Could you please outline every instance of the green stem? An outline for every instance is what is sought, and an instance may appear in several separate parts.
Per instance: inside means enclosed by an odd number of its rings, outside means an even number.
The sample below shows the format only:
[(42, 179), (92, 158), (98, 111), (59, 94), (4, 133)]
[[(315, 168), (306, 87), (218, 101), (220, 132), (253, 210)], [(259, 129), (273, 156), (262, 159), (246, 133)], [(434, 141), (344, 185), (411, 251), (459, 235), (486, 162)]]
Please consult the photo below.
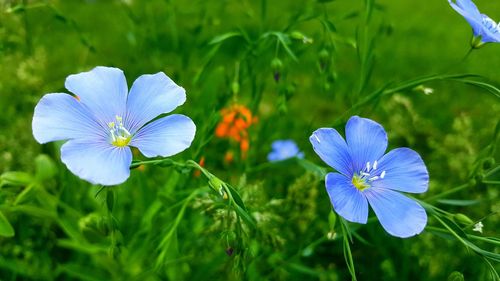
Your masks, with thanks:
[(430, 197), (425, 200), (426, 202), (431, 203), (436, 201), (447, 196), (460, 191), (469, 187), (469, 184), (467, 183), (454, 188), (448, 190), (438, 194)]

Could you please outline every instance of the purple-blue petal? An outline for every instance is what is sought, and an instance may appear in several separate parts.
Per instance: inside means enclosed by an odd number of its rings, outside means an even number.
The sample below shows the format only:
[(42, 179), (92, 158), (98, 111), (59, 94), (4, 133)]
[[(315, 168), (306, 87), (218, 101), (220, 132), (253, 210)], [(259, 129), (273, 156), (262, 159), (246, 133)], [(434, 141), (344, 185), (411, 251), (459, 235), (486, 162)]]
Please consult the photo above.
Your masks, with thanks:
[(452, 8), (457, 12), (464, 17), (464, 18), (471, 26), (472, 27), (474, 36), (476, 36), (480, 35), (483, 28), (481, 16), (479, 12), (476, 7), (476, 11), (472, 10), (466, 10), (462, 8), (458, 5), (449, 0), (449, 2)]
[(185, 90), (174, 82), (166, 75), (162, 72), (154, 74), (143, 75), (136, 79), (131, 88), (127, 101), (127, 115), (125, 119), (125, 124), (132, 134), (134, 133), (145, 124), (161, 114), (170, 112), (185, 102), (186, 98)]
[(351, 177), (353, 174), (353, 169), (351, 157), (346, 143), (339, 133), (334, 128), (321, 128), (314, 132), (309, 138), (314, 150), (323, 161), (336, 170), (346, 176)]
[(483, 28), (482, 29), (479, 35), (481, 35), (481, 41), (485, 43), (492, 42), (500, 42), (500, 26), (496, 22), (486, 15), (482, 14), (481, 15), (481, 20)]
[(387, 135), (384, 129), (381, 125), (374, 121), (366, 118), (362, 118), (357, 116), (353, 116), (347, 122), (345, 131), (347, 143), (354, 166), (355, 172), (359, 172), (365, 167), (367, 162), (373, 163), (374, 161), (379, 159), (384, 153), (387, 147), (388, 142)]
[(386, 231), (393, 236), (404, 238), (410, 237), (421, 233), (425, 227), (427, 222), (427, 215), (423, 207), (413, 200), (397, 192), (387, 189), (373, 188), (364, 189), (364, 193), (381, 224)]
[[(479, 10), (475, 4), (470, 0), (456, 0), (456, 5), (462, 9), (471, 16), (479, 19), (480, 16), (478, 15), (480, 14)], [(449, 0), (450, 4), (452, 4), (454, 3), (450, 0)]]
[(124, 117), (125, 113), (128, 88), (124, 74), (120, 69), (109, 67), (96, 67), (90, 71), (68, 76), (65, 83), (66, 88), (73, 93), (78, 96), (82, 104), (86, 106), (99, 122), (105, 126), (110, 122), (116, 122), (116, 116)]
[(498, 30), (497, 23), (491, 19), (486, 15), (480, 13), (476, 5), (472, 1), (468, 0), (457, 0), (455, 4), (452, 0), (448, 0), (448, 1), (452, 8), (465, 18), (466, 20), (472, 27), (474, 36), (481, 36), (481, 41), (485, 43), (492, 42), (500, 42), (500, 33)]
[(129, 145), (136, 147), (147, 157), (153, 157), (160, 156), (167, 157), (182, 152), (190, 146), (194, 138), (196, 130), (196, 126), (190, 118), (186, 116), (178, 114), (174, 114), (154, 121), (141, 128), (133, 137)]
[(129, 177), (130, 173), (129, 167), (132, 161), (132, 154), (129, 147), (116, 147), (104, 141), (98, 142), (87, 140), (70, 140), (61, 147), (61, 158), (70, 171), (79, 177), (94, 184), (109, 185), (116, 185), (124, 182)]
[(330, 173), (326, 175), (325, 183), (328, 195), (335, 211), (341, 216), (347, 220), (352, 222), (363, 223), (363, 224), (367, 222), (368, 214), (368, 204), (365, 197), (352, 183), (350, 178), (338, 173)]
[(105, 139), (105, 130), (93, 118), (85, 107), (74, 97), (68, 94), (59, 93), (45, 94), (35, 107), (32, 125), (32, 129), (34, 137), (39, 143), (45, 143), (53, 141), (79, 138), (96, 139)]
[(273, 150), (268, 154), (268, 160), (272, 162), (273, 161), (279, 161), (294, 157), (297, 157), (302, 158), (304, 153), (300, 152), (299, 148), (296, 143), (292, 140), (276, 140), (271, 145)]
[(424, 162), (418, 153), (408, 148), (397, 148), (384, 155), (378, 162), (377, 175), (385, 171), (383, 179), (379, 179), (372, 182), (372, 187), (383, 188), (412, 193), (422, 193), (427, 191), (429, 182), (429, 175)]
[(281, 160), (281, 155), (276, 151), (271, 151), (267, 156), (267, 160), (271, 162), (278, 161), (284, 160), (282, 158)]

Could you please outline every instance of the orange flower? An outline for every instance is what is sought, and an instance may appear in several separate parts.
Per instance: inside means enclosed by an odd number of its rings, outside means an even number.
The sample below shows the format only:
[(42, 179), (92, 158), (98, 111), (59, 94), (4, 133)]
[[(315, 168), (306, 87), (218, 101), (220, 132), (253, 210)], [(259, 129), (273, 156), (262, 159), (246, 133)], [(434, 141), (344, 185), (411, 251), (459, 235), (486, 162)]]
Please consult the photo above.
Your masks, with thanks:
[(234, 140), (240, 144), (240, 148), (242, 152), (242, 156), (244, 159), (249, 148), (249, 137), (247, 129), (253, 124), (257, 122), (257, 118), (253, 116), (250, 110), (246, 106), (236, 104), (221, 110), (222, 119), (216, 128), (215, 135), (220, 138), (228, 138)]
[(224, 157), (224, 162), (228, 164), (231, 164), (234, 158), (234, 155), (232, 151), (227, 151)]

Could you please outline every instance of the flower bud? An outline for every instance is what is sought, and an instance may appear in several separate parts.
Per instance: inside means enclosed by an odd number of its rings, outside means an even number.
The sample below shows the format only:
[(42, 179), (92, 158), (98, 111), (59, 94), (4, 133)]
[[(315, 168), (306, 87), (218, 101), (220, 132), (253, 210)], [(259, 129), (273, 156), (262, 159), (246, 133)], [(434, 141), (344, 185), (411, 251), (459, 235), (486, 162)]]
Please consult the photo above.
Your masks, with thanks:
[(294, 31), (290, 33), (290, 37), (293, 39), (297, 40), (301, 40), (304, 44), (308, 44), (313, 43), (313, 39), (309, 38), (300, 32), (298, 31)]
[(329, 53), (326, 49), (322, 49), (319, 53), (319, 61), (321, 70), (323, 70), (327, 68), (328, 64), (329, 57)]
[(281, 71), (283, 67), (283, 65), (280, 59), (276, 57), (276, 58), (273, 59), (271, 63), (271, 67), (273, 72), (274, 78), (274, 79), (277, 83), (280, 79)]
[(235, 82), (232, 82), (231, 87), (233, 94), (238, 94), (239, 92), (240, 86), (238, 82), (237, 81), (233, 81)]
[(452, 272), (449, 276), (448, 275), (447, 281), (464, 281), (464, 277), (463, 274), (457, 271)]
[(209, 179), (209, 186), (215, 191), (219, 193), (221, 193), (221, 191), (223, 188), (223, 182), (219, 179), (216, 177), (214, 176)]
[(482, 46), (486, 43), (482, 42), (482, 37), (480, 36), (473, 36), (472, 40), (471, 41), (471, 47), (474, 49), (478, 49), (482, 47)]
[(473, 224), (473, 221), (468, 217), (465, 214), (459, 213), (453, 215), (453, 219), (456, 220), (454, 221), (463, 225), (469, 225)]

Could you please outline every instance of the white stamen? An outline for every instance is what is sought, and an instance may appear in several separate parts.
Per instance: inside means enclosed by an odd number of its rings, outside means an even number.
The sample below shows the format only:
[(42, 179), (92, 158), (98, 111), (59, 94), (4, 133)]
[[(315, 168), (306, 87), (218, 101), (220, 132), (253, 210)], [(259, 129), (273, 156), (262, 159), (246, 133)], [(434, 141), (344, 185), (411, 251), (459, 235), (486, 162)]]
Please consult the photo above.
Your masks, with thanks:
[(373, 176), (375, 177), (371, 177), (369, 180), (369, 181), (373, 181), (379, 179), (379, 176)]
[(320, 139), (318, 138), (316, 134), (313, 134), (313, 135), (317, 141), (319, 143), (320, 143)]
[(384, 171), (380, 174), (380, 178), (383, 179), (385, 177), (386, 171)]
[(132, 135), (130, 133), (125, 127), (121, 126), (120, 129), (124, 131), (127, 135)]
[(377, 168), (378, 163), (376, 159), (373, 164), (373, 169), (376, 170)]
[(370, 162), (367, 162), (366, 165), (367, 172), (371, 171), (370, 170)]
[(115, 116), (115, 122), (110, 122), (107, 124), (110, 130), (109, 129), (111, 144), (119, 146), (123, 146), (127, 145), (131, 138), (131, 135), (129, 131), (125, 128), (123, 124), (123, 120), (121, 116)]
[(370, 176), (370, 174), (365, 172), (361, 172), (361, 175), (366, 176)]

